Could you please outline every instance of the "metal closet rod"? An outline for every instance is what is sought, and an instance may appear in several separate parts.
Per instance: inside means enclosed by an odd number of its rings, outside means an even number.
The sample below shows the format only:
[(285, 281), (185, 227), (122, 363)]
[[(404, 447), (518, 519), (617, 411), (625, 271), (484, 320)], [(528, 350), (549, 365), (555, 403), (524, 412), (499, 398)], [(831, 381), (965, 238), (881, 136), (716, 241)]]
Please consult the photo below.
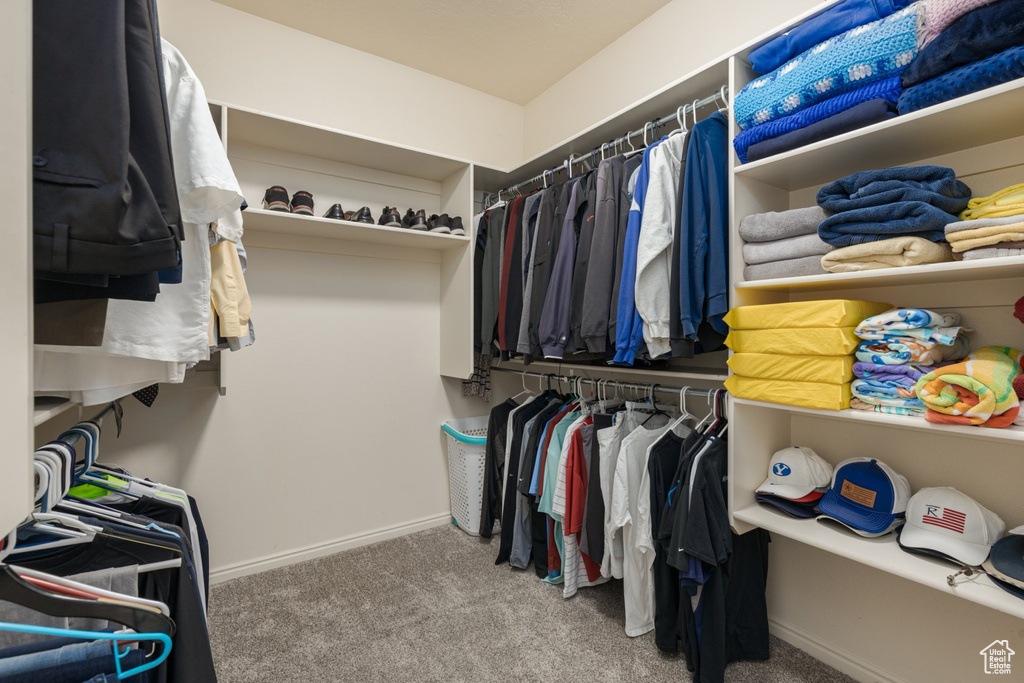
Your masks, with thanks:
[[(111, 403), (89, 420), (84, 420), (88, 422), (93, 422), (100, 426), (103, 420), (112, 413), (119, 407), (119, 400)], [(84, 438), (79, 434), (73, 434), (64, 441), (73, 447), (75, 445)]]
[(673, 387), (660, 384), (645, 384), (608, 379), (561, 375), (553, 373), (542, 373), (498, 367), (493, 367), (492, 371), (509, 373), (539, 379), (547, 379), (553, 381), (563, 381), (570, 384), (575, 381), (586, 383), (596, 387), (602, 382), (607, 382), (607, 386), (630, 390), (663, 392), (678, 397), (681, 390), (688, 396), (693, 395), (710, 399), (714, 397), (716, 392), (724, 392), (724, 389), (698, 389), (687, 386), (679, 387)]
[[(496, 194), (499, 201), (502, 194), (509, 194), (546, 179), (549, 174), (553, 177), (555, 172), (571, 170), (572, 165), (589, 160), (593, 161), (597, 153), (601, 153), (603, 159), (604, 151), (617, 149), (623, 145), (629, 143), (634, 136), (644, 134), (649, 130), (653, 132), (656, 129), (673, 122), (680, 124), (683, 116), (688, 113), (695, 114), (696, 110), (713, 103), (720, 102), (727, 106), (728, 86), (723, 85), (720, 89), (713, 94), (688, 104), (681, 105), (673, 113), (647, 123), (641, 128), (609, 141), (585, 154), (578, 156), (571, 154), (563, 163), (529, 179), (503, 189)], [(487, 204), (493, 203), (488, 200)], [(489, 195), (488, 199), (494, 195)]]

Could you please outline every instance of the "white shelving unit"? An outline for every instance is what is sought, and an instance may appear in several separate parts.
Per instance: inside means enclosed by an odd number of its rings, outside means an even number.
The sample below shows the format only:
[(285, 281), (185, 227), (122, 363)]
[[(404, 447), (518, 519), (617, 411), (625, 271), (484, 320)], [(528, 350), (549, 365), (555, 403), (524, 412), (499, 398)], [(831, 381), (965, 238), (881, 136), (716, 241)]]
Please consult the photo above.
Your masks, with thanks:
[[(250, 247), (352, 255), (439, 264), (441, 300), (440, 374), (463, 379), (472, 373), (472, 227), (473, 167), (469, 162), (334, 129), (222, 103), (211, 103), (211, 111), (218, 125), (234, 169), (250, 207), (244, 212), (245, 244)], [(425, 210), (428, 215), (445, 213), (462, 217), (468, 236), (455, 236), (320, 218), (335, 202), (352, 211), (367, 205), (377, 220), (384, 206)], [(276, 184), (290, 191), (307, 190), (315, 197), (315, 216), (307, 216), (263, 210), (260, 205), (265, 189)]]
[(62, 398), (44, 397), (37, 397), (34, 402), (33, 422), (33, 426), (37, 427), (53, 419), (74, 407), (78, 406), (78, 404)]
[[(744, 282), (738, 223), (749, 214), (812, 206), (819, 187), (853, 172), (898, 165), (936, 163), (953, 167), (978, 196), (988, 194), (1024, 177), (1024, 80), (1019, 80), (743, 166), (731, 152), (731, 306), (833, 298), (854, 298), (961, 313), (974, 349), (987, 344), (1024, 345), (1024, 326), (1011, 316), (1013, 302), (1024, 292), (1024, 258), (1015, 257)], [(1024, 505), (1015, 485), (1024, 474), (1024, 428), (993, 429), (935, 424), (916, 418), (853, 410), (823, 411), (730, 397), (731, 416), (729, 498), (733, 527), (740, 532), (759, 527), (797, 541), (1017, 617), (1024, 617), (1024, 602), (1002, 591), (985, 576), (962, 579), (951, 589), (945, 578), (957, 569), (946, 563), (901, 551), (893, 536), (869, 540), (813, 520), (797, 520), (757, 505), (752, 491), (764, 480), (772, 453), (793, 443), (810, 446), (834, 465), (847, 457), (866, 456), (885, 461), (907, 477), (914, 491), (927, 486), (954, 486), (996, 511), (1011, 527), (1024, 523)], [(742, 55), (732, 58), (730, 90), (737, 93), (753, 76)]]

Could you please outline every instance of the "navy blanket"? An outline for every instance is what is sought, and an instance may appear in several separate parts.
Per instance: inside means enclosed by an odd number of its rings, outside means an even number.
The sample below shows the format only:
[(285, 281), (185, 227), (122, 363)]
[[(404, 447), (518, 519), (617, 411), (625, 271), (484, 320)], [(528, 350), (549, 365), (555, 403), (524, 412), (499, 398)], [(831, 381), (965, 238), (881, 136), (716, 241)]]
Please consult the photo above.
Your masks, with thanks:
[(838, 248), (901, 236), (914, 236), (937, 242), (944, 240), (944, 226), (958, 220), (955, 216), (925, 202), (917, 201), (902, 201), (879, 206), (870, 206), (835, 214), (820, 224), (818, 230), (819, 237), (828, 244)]
[(905, 114), (963, 96), (1016, 79), (1024, 77), (1024, 46), (1017, 46), (977, 62), (962, 66), (904, 91), (898, 102), (899, 114)]
[(858, 172), (835, 181), (821, 188), (817, 195), (817, 204), (827, 211), (836, 213), (869, 207), (876, 207), (903, 202), (918, 202), (933, 206), (949, 214), (957, 214), (965, 208), (971, 196), (971, 188), (957, 179), (952, 168), (932, 165), (921, 166), (897, 167)]

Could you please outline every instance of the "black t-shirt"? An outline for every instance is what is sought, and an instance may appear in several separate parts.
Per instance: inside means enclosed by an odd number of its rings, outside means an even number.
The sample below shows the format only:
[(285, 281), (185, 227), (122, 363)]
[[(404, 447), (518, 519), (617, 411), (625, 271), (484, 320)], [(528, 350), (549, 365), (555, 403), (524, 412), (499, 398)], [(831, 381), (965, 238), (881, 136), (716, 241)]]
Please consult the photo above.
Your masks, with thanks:
[(519, 474), (519, 463), (521, 454), (524, 428), (527, 422), (538, 415), (545, 407), (548, 399), (540, 395), (520, 410), (512, 417), (512, 433), (507, 435), (509, 442), (509, 458), (507, 470), (504, 474), (505, 481), (504, 498), (502, 507), (501, 532), (499, 551), (495, 564), (500, 564), (509, 561), (513, 540), (516, 510), (515, 499)]
[(490, 414), (485, 450), (485, 471), (483, 496), (481, 506), (481, 520), (478, 532), (482, 538), (491, 538), (494, 522), (501, 517), (501, 502), (500, 495), (502, 472), (503, 474), (508, 416), (519, 405), (510, 399), (507, 400), (493, 408)]

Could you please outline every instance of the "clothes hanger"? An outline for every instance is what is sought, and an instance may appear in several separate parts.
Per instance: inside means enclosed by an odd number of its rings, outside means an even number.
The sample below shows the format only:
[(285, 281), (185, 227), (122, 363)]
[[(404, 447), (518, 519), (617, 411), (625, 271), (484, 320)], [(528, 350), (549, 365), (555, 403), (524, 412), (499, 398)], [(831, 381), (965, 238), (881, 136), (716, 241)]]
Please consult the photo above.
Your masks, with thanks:
[(526, 387), (526, 375), (521, 375), (523, 390), (511, 398), (513, 401), (524, 394), (529, 394), (533, 393)]
[(716, 100), (720, 95), (721, 99), (722, 105), (718, 110), (719, 112), (724, 113), (728, 113), (730, 109), (730, 104), (727, 98), (727, 86), (722, 84), (720, 91), (716, 95)]
[(74, 597), (79, 597), (96, 599), (103, 598), (129, 604), (135, 604), (170, 617), (170, 611), (168, 606), (162, 602), (118, 593), (70, 580), (66, 578), (48, 574), (37, 570), (11, 565), (7, 566), (24, 581), (46, 590), (55, 591), (60, 588), (67, 589), (67, 595)]

